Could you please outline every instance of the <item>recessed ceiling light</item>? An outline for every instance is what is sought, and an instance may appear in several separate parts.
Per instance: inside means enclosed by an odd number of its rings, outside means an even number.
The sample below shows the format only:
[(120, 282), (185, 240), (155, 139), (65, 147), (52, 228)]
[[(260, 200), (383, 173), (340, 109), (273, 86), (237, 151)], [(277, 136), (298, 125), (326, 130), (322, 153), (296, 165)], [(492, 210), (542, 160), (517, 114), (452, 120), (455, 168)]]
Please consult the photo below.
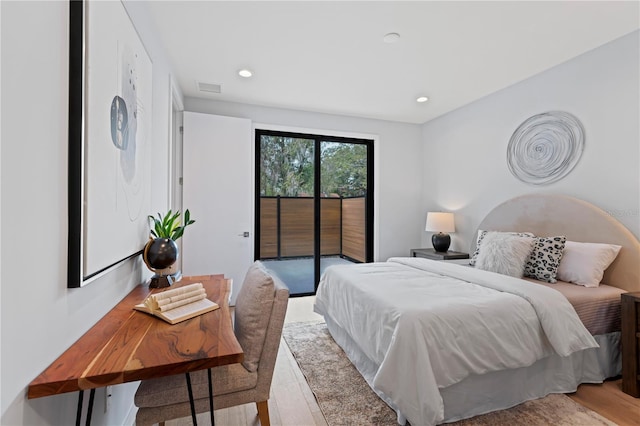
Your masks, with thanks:
[(425, 96), (421, 96), (416, 99), (416, 101), (419, 103), (423, 103), (428, 101), (429, 99), (429, 98)]
[(246, 69), (243, 69), (238, 72), (238, 73), (241, 77), (248, 78), (252, 76), (252, 72), (250, 70)]
[(384, 42), (389, 43), (394, 43), (396, 42), (400, 39), (400, 35), (398, 33), (392, 32), (385, 35), (384, 34), (383, 40)]

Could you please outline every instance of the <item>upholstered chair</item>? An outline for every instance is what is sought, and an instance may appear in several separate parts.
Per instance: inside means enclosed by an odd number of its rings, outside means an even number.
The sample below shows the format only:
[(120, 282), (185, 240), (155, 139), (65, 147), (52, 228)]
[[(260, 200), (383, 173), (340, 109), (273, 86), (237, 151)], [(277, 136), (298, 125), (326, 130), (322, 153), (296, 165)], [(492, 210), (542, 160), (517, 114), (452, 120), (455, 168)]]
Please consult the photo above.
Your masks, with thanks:
[[(288, 301), (289, 290), (278, 278), (270, 274), (260, 261), (256, 261), (249, 269), (236, 301), (234, 331), (244, 353), (244, 361), (240, 364), (234, 364), (212, 368), (214, 403), (214, 410), (249, 403), (256, 403), (260, 423), (264, 426), (269, 426), (268, 399)], [(141, 381), (134, 399), (135, 405), (139, 407), (136, 417), (136, 425), (148, 425), (191, 415), (185, 374)], [(207, 369), (191, 374), (196, 413), (209, 412)]]

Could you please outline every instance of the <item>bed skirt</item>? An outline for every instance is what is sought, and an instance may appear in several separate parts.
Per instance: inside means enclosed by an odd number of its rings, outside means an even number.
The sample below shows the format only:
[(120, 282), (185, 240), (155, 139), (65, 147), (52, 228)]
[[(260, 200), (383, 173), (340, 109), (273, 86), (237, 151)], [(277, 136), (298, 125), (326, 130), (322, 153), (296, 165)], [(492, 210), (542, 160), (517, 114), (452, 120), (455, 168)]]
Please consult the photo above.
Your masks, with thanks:
[[(575, 353), (567, 357), (552, 355), (542, 359), (528, 367), (470, 376), (460, 382), (439, 390), (444, 403), (444, 423), (451, 422), (490, 412), (509, 408), (529, 400), (540, 398), (552, 393), (574, 393), (580, 383), (601, 383), (607, 378), (621, 375), (620, 331), (602, 335), (594, 336), (600, 347)], [(329, 318), (324, 316), (329, 332), (370, 386), (387, 404), (397, 412), (399, 424), (405, 424), (405, 418), (388, 398), (371, 385), (379, 366), (362, 353), (358, 346), (345, 331)]]

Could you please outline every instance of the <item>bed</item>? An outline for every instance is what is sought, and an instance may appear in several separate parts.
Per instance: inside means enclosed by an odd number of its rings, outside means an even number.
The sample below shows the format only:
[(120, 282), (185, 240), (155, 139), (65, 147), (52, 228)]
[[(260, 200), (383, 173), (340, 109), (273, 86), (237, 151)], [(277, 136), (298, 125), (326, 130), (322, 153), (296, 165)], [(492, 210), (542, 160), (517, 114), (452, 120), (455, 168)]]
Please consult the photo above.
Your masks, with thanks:
[[(640, 244), (636, 237), (610, 215), (585, 201), (561, 195), (532, 194), (514, 198), (494, 208), (480, 224), (470, 250), (476, 264), (470, 267), (469, 261), (442, 262), (419, 258), (390, 258), (386, 262), (329, 267), (321, 278), (314, 306), (315, 311), (324, 316), (329, 331), (374, 391), (397, 412), (399, 424), (430, 425), (450, 422), (509, 407), (552, 393), (574, 392), (580, 383), (597, 383), (620, 374), (620, 293), (640, 290)], [(531, 233), (525, 236), (566, 236), (560, 249), (565, 254), (559, 261), (564, 268), (562, 277), (572, 281), (549, 283), (536, 278), (517, 278), (484, 268), (491, 247), (502, 248), (490, 238), (509, 238), (512, 232)], [(574, 248), (590, 247), (589, 242), (618, 249), (594, 288), (575, 284), (580, 278), (570, 275), (593, 269), (575, 262)], [(514, 238), (510, 240), (521, 245), (524, 238)], [(536, 244), (544, 239), (532, 237)]]

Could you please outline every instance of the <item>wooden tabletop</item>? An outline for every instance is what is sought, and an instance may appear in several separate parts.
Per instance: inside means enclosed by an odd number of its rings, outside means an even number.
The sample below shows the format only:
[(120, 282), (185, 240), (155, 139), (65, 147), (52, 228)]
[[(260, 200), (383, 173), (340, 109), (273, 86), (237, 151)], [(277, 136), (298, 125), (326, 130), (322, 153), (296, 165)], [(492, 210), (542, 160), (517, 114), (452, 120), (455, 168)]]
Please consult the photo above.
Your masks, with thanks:
[(231, 289), (231, 281), (222, 275), (185, 277), (170, 289), (201, 281), (206, 290), (208, 298), (219, 304), (219, 309), (173, 325), (153, 316), (133, 309), (134, 305), (142, 302), (150, 292), (157, 292), (165, 289), (150, 290), (146, 284), (140, 284), (35, 379), (28, 386), (28, 398), (35, 398), (182, 373), (223, 365), (242, 362), (243, 352), (234, 334), (228, 302)]

